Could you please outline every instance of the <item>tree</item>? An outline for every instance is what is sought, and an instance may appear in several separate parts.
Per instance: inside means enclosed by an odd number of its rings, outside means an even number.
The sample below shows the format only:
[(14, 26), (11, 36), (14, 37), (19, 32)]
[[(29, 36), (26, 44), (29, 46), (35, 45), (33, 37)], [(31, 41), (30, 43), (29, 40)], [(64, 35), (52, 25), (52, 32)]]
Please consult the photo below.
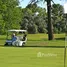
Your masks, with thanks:
[(65, 32), (65, 19), (63, 15), (64, 13), (63, 6), (59, 4), (53, 4), (52, 7), (52, 21), (54, 29), (54, 32), (57, 33)]
[(53, 34), (53, 26), (51, 20), (51, 1), (53, 0), (31, 0), (31, 3), (37, 3), (42, 1), (46, 1), (47, 3), (47, 7), (48, 19), (48, 40), (53, 40), (54, 39)]
[(4, 12), (6, 11), (6, 7), (3, 3), (3, 0), (0, 0), (0, 34), (4, 34), (5, 29), (4, 31), (5, 23), (5, 22), (3, 18)]
[(0, 34), (4, 34), (4, 24), (5, 26), (4, 21), (2, 15), (0, 13)]
[(47, 7), (48, 19), (48, 40), (53, 40), (54, 39), (53, 34), (53, 26), (51, 20), (51, 0), (46, 0), (47, 2)]
[[(3, 28), (4, 32), (5, 32), (9, 29), (20, 29), (21, 16), (22, 16), (21, 12), (21, 8), (19, 6), (18, 8), (19, 2), (19, 0), (0, 0), (0, 13), (2, 17), (4, 25), (3, 24), (1, 25)], [(2, 31), (1, 30), (1, 32), (2, 32)]]
[(34, 22), (33, 19), (34, 21), (34, 17), (32, 11), (28, 8), (24, 8), (26, 9), (23, 9), (24, 16), (21, 24), (21, 29), (24, 29), (28, 31), (28, 33), (37, 33), (37, 27)]
[[(47, 33), (46, 26), (46, 21), (45, 23), (46, 15), (46, 9), (41, 8), (39, 7), (35, 4), (29, 4), (26, 8), (22, 10), (22, 12), (24, 15), (21, 26), (21, 29), (25, 29), (28, 30), (29, 33), (38, 33), (36, 32), (43, 33)], [(36, 13), (37, 12), (40, 14), (36, 15)]]

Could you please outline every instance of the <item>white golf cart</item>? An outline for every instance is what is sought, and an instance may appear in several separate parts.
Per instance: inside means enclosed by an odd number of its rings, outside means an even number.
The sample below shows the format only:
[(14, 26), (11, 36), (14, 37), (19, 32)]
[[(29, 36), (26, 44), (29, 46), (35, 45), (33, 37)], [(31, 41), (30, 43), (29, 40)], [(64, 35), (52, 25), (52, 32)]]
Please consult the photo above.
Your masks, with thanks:
[[(26, 44), (27, 39), (26, 35), (27, 37), (27, 31), (25, 30), (8, 30), (6, 44), (5, 42), (5, 46), (24, 46), (25, 42)], [(10, 35), (14, 34), (14, 37), (10, 36)], [(16, 35), (15, 36), (15, 34), (16, 34)], [(22, 36), (22, 34), (23, 34), (23, 35)]]

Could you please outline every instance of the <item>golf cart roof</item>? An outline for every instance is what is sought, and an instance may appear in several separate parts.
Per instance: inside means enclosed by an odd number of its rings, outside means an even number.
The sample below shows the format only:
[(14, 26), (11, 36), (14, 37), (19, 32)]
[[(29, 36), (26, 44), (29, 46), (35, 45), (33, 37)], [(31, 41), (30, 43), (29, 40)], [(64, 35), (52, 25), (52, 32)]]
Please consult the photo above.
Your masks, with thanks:
[(27, 30), (7, 30), (10, 32), (27, 32)]

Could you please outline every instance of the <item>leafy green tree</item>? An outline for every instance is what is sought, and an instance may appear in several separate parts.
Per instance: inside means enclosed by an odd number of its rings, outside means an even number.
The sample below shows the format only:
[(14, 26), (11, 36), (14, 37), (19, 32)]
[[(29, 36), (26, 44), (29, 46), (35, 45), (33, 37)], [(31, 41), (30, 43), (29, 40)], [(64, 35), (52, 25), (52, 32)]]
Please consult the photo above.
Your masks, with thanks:
[(46, 1), (47, 3), (47, 11), (48, 23), (48, 29), (47, 27), (48, 31), (48, 40), (53, 40), (54, 39), (53, 34), (53, 26), (51, 20), (51, 1), (53, 0), (31, 0), (31, 3), (36, 3), (41, 2), (39, 3), (44, 2)]
[[(54, 33), (60, 33), (66, 31), (64, 30), (65, 28), (65, 19), (63, 15), (64, 14), (63, 11), (63, 6), (59, 4), (53, 4), (52, 7), (52, 21), (54, 29)], [(56, 30), (57, 30), (57, 31), (56, 32)]]
[(4, 24), (5, 26), (4, 21), (1, 14), (0, 15), (0, 34), (4, 34)]
[[(26, 8), (21, 11), (24, 13), (24, 17), (22, 21), (21, 28), (24, 29), (28, 30), (29, 33), (38, 33), (36, 32), (43, 33), (47, 33), (46, 28), (46, 21), (45, 23), (46, 15), (46, 10), (37, 6), (36, 4), (29, 4)], [(40, 13), (37, 15), (36, 12)]]
[[(0, 0), (0, 14), (2, 16), (2, 20), (3, 20), (4, 25), (3, 24), (1, 25), (3, 27), (4, 32), (6, 32), (8, 29), (20, 29), (20, 22), (21, 22), (21, 19), (22, 17), (21, 16), (22, 16), (22, 13), (21, 13), (21, 8), (17, 6), (19, 5), (19, 0)], [(0, 29), (1, 30), (1, 29)], [(2, 32), (2, 31), (1, 32)]]
[(31, 10), (27, 8), (26, 8), (22, 11), (24, 12), (24, 16), (21, 24), (21, 29), (24, 29), (28, 31), (28, 33), (37, 33), (37, 28), (33, 20), (34, 20), (34, 18), (33, 14)]

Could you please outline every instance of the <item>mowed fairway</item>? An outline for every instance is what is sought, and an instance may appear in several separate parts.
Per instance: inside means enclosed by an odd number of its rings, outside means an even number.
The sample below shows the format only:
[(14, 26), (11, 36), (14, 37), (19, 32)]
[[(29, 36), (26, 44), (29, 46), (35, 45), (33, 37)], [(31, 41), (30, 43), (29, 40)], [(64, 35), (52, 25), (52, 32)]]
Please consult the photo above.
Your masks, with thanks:
[[(64, 49), (62, 48), (35, 48), (29, 47), (31, 48), (27, 47), (23, 48), (18, 47), (20, 48), (12, 47), (0, 47), (0, 67), (63, 67), (64, 63)], [(39, 54), (37, 53), (41, 53), (41, 57)]]
[[(65, 34), (54, 34), (54, 40), (50, 41), (48, 41), (48, 35), (46, 34), (28, 34), (27, 39), (27, 44), (26, 42), (25, 46), (64, 46), (65, 44)], [(0, 35), (0, 45), (4, 45), (6, 39), (6, 35)]]
[[(47, 35), (45, 34), (29, 34), (28, 36), (28, 40), (25, 46), (25, 47), (7, 47), (3, 46), (5, 41), (6, 36), (5, 38), (5, 36), (0, 36), (0, 67), (64, 67), (64, 47), (61, 47), (62, 46), (66, 45), (65, 44), (65, 39), (64, 41), (65, 35), (66, 34), (58, 34), (60, 35), (56, 34), (54, 35), (55, 39), (56, 40), (50, 41), (47, 40)], [(31, 47), (33, 46), (50, 46), (48, 47)], [(57, 47), (49, 47), (51, 46), (57, 46)], [(67, 61), (66, 62), (66, 67), (67, 67)], [(30, 47), (26, 47), (27, 46), (32, 46)], [(59, 48), (58, 46), (60, 46)], [(67, 60), (67, 58), (65, 59)]]
[(48, 41), (48, 35), (46, 34), (32, 34), (30, 35), (29, 33), (28, 38), (28, 40), (26, 46), (64, 46), (65, 44), (65, 34), (54, 34), (54, 40), (50, 41)]

